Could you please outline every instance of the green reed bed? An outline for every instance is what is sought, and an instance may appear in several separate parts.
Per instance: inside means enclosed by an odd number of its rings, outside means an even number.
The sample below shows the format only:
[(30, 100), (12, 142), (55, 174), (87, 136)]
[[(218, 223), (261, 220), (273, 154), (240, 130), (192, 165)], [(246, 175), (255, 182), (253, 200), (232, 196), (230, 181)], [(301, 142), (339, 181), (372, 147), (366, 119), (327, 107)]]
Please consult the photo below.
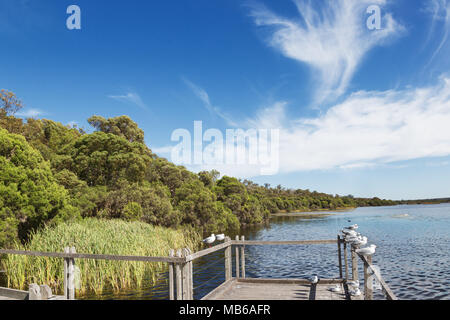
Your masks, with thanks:
[[(75, 246), (78, 253), (145, 256), (168, 256), (169, 250), (188, 247), (194, 250), (198, 248), (200, 236), (194, 232), (185, 230), (176, 230), (160, 227), (156, 227), (142, 222), (127, 222), (120, 220), (102, 220), (90, 218), (79, 222), (64, 223), (51, 228), (47, 227), (35, 233), (27, 245), (16, 245), (14, 249), (44, 252), (62, 252), (66, 246)], [(144, 280), (153, 283), (157, 278), (158, 273), (167, 270), (167, 264), (163, 263), (76, 259), (76, 265), (80, 271), (81, 294), (88, 292), (100, 293), (105, 290), (112, 290), (116, 292), (121, 289), (138, 288), (143, 286)], [(63, 259), (59, 258), (35, 257), (12, 255), (7, 255), (1, 262), (2, 268), (6, 270), (7, 287), (19, 289), (26, 289), (30, 283), (47, 284), (56, 292), (60, 294), (63, 292)]]

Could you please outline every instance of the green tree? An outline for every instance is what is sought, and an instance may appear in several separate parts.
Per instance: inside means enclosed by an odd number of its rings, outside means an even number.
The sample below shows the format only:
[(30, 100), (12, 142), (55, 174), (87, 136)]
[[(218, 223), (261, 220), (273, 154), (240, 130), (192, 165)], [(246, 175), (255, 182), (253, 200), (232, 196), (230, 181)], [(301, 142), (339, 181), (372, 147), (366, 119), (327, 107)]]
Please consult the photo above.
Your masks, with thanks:
[[(31, 147), (22, 136), (8, 133), (5, 129), (0, 129), (0, 202), (2, 221), (2, 229), (0, 229), (0, 237), (3, 241), (0, 246), (7, 245), (19, 238), (26, 239), (30, 231), (36, 229), (46, 222), (66, 220), (79, 216), (79, 211), (69, 204), (69, 197), (67, 191), (56, 182), (49, 165), (36, 150)], [(11, 237), (13, 233), (16, 237)]]
[(13, 92), (8, 91), (4, 89), (3, 89), (1, 90), (0, 91), (0, 118), (13, 115), (18, 111), (23, 108), (23, 103), (16, 96)]
[(101, 132), (96, 132), (92, 134), (81, 136), (75, 143), (71, 155), (71, 159), (70, 170), (74, 172), (80, 179), (87, 182), (89, 186), (101, 185), (112, 186), (116, 186), (120, 180), (126, 180), (132, 183), (143, 181), (146, 175), (146, 172), (152, 160), (152, 156), (150, 151), (145, 145), (135, 142), (130, 142), (122, 137)]
[(127, 116), (123, 116), (112, 118), (106, 119), (100, 116), (93, 116), (88, 119), (89, 124), (91, 125), (99, 131), (106, 133), (110, 133), (124, 138), (131, 142), (144, 143), (144, 131), (138, 127), (138, 125)]

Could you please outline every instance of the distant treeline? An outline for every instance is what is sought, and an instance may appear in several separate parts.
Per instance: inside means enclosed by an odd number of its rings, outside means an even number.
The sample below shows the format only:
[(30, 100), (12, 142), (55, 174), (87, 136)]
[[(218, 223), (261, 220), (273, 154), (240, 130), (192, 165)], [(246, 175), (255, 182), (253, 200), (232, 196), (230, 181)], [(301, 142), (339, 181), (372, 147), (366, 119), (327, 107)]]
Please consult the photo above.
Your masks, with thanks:
[(179, 226), (192, 227), (198, 231), (211, 232), (238, 228), (242, 226), (267, 222), (272, 212), (330, 210), (353, 207), (395, 205), (397, 202), (376, 198), (366, 199), (326, 194), (299, 189), (295, 190), (256, 184), (248, 180), (243, 181), (227, 176), (221, 177), (218, 171), (194, 173), (154, 154), (144, 143), (144, 132), (127, 116), (106, 119), (95, 115), (87, 120), (97, 131), (89, 134), (78, 128), (45, 119), (39, 120), (33, 119), (23, 120), (13, 115), (22, 108), (22, 104), (13, 93), (3, 90), (0, 95), (0, 247), (11, 244), (15, 239), (26, 240), (30, 232), (44, 225), (55, 224), (64, 221), (91, 217), (145, 222), (150, 224), (175, 228)]
[(409, 205), (418, 204), (433, 204), (450, 203), (450, 198), (439, 198), (435, 199), (430, 199), (412, 200), (402, 200), (396, 202), (399, 204), (405, 204)]

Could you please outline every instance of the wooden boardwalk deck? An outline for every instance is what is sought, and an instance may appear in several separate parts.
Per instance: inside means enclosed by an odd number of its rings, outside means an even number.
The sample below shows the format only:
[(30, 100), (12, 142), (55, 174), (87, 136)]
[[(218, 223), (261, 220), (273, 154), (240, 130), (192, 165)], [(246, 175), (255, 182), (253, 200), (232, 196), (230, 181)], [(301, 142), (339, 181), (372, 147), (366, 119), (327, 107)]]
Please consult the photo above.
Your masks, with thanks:
[(28, 299), (28, 292), (24, 291), (11, 289), (5, 288), (0, 287), (0, 300), (24, 300)]
[[(310, 284), (306, 279), (239, 279), (233, 278), (220, 286), (207, 295), (201, 300), (351, 300), (350, 296), (347, 292), (342, 279), (326, 279), (322, 280), (317, 284)], [(329, 289), (337, 285), (341, 285), (341, 293), (332, 293)]]
[[(29, 300), (29, 292), (25, 291), (6, 288), (0, 287), (0, 301), (10, 300), (14, 301), (25, 300)], [(53, 296), (48, 299), (49, 300), (65, 300), (65, 296)]]

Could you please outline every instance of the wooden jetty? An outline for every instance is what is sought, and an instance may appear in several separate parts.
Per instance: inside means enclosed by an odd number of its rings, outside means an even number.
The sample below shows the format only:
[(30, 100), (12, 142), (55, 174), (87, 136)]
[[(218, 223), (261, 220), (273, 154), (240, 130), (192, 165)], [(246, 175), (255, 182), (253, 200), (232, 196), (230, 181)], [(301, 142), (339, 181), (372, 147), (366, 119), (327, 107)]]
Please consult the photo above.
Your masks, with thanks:
[[(277, 241), (246, 241), (244, 237), (236, 236), (235, 241), (226, 236), (224, 243), (193, 253), (189, 248), (170, 250), (168, 257), (119, 256), (113, 255), (83, 254), (76, 253), (75, 247), (67, 248), (62, 253), (50, 253), (12, 250), (0, 250), (0, 254), (9, 254), (59, 258), (64, 259), (64, 296), (57, 299), (75, 300), (74, 277), (75, 259), (87, 259), (121, 261), (162, 262), (168, 264), (169, 274), (169, 285), (168, 294), (170, 300), (194, 300), (194, 283), (193, 279), (194, 267), (193, 262), (198, 259), (223, 250), (225, 258), (224, 265), (224, 282), (205, 296), (201, 300), (373, 300), (373, 281), (376, 280), (380, 285), (385, 298), (389, 300), (398, 300), (380, 274), (379, 269), (372, 264), (372, 257), (360, 255), (355, 251), (357, 247), (347, 244), (341, 236), (331, 240)], [(333, 279), (320, 279), (315, 285), (306, 279), (273, 279), (251, 278), (246, 277), (246, 269), (245, 248), (251, 246), (282, 246), (316, 245), (337, 245), (337, 254), (339, 278)], [(358, 296), (351, 295), (347, 284), (350, 280), (354, 281), (359, 280), (358, 271), (358, 261), (362, 262), (364, 273), (364, 289), (362, 294)], [(9, 299), (24, 300), (30, 297), (28, 292), (0, 288), (0, 300)], [(340, 292), (331, 292), (330, 287), (341, 286)], [(234, 276), (233, 273), (233, 250), (234, 252)]]
[[(233, 278), (220, 286), (201, 299), (204, 300), (348, 300), (342, 279), (322, 279), (316, 284), (312, 284), (308, 281), (304, 279), (239, 279)], [(341, 293), (334, 293), (329, 290), (330, 286), (340, 285), (341, 289)]]

